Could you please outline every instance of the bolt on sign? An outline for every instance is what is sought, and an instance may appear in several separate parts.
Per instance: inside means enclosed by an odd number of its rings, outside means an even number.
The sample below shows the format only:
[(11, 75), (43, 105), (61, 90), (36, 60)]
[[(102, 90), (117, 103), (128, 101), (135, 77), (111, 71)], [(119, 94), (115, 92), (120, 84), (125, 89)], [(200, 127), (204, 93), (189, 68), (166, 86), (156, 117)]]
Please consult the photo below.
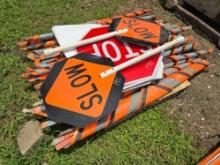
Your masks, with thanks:
[(156, 45), (161, 44), (167, 41), (169, 37), (169, 33), (166, 29), (162, 27), (158, 24), (138, 18), (134, 18), (125, 17), (118, 19), (114, 19), (112, 23), (109, 28), (111, 32), (112, 31), (113, 31), (121, 29), (128, 29), (128, 32), (118, 35), (117, 37), (125, 41), (130, 41), (128, 42), (144, 45), (148, 44), (152, 45)]
[(124, 78), (120, 72), (114, 74), (102, 79), (98, 74), (114, 66), (114, 64), (111, 60), (107, 58), (103, 58), (96, 56), (92, 56), (86, 53), (82, 53), (58, 63), (54, 66), (45, 82), (44, 83), (40, 91), (47, 109), (48, 117), (50, 119), (57, 122), (64, 123), (72, 125), (79, 127), (83, 127), (89, 123), (95, 121), (108, 114), (112, 112), (116, 109), (121, 96), (122, 91), (124, 83)]
[[(118, 65), (124, 62), (141, 55), (148, 50), (152, 48), (153, 47), (146, 46), (142, 46), (132, 43), (126, 43), (128, 42), (118, 40), (116, 37), (113, 37), (108, 39), (96, 42), (80, 47), (76, 48), (76, 52), (80, 53), (81, 52), (85, 52), (93, 55), (97, 55), (97, 56), (110, 58), (114, 63), (116, 65)], [(159, 52), (157, 55), (150, 57), (135, 65), (125, 69), (121, 71), (122, 75), (126, 78), (126, 83), (131, 83), (140, 79), (147, 78), (151, 78), (155, 72), (155, 68), (157, 67), (158, 63), (162, 58), (162, 57)], [(94, 28), (87, 33), (82, 39), (83, 40), (94, 37), (100, 35), (108, 33), (109, 31), (108, 27), (97, 27), (99, 28)]]

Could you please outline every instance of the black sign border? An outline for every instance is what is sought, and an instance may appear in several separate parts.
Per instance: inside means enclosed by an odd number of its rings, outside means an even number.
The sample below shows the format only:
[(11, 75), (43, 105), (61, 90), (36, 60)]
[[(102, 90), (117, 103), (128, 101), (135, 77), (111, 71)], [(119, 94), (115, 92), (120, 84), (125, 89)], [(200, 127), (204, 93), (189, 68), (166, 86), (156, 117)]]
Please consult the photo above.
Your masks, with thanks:
[[(117, 81), (120, 81), (120, 85), (115, 84), (113, 83), (110, 93), (103, 112), (99, 117), (95, 118), (90, 117), (74, 112), (51, 105), (47, 103), (45, 99), (49, 91), (53, 85), (66, 62), (69, 60), (67, 58), (66, 60), (56, 63), (50, 72), (47, 78), (43, 84), (40, 90), (40, 93), (43, 99), (44, 104), (45, 104), (48, 117), (48, 119), (55, 121), (59, 123), (63, 123), (75, 126), (81, 128), (85, 127), (88, 123), (94, 122), (103, 117), (115, 111), (116, 110), (121, 97), (122, 97), (122, 92), (125, 81), (125, 79), (121, 73), (119, 72), (117, 73), (113, 82), (117, 79)], [(91, 55), (84, 53), (82, 53), (70, 58), (74, 58), (84, 60), (95, 63), (108, 65), (109, 66), (114, 66), (114, 64), (111, 59), (107, 58), (100, 57), (95, 55)], [(62, 91), (62, 86), (61, 89)]]

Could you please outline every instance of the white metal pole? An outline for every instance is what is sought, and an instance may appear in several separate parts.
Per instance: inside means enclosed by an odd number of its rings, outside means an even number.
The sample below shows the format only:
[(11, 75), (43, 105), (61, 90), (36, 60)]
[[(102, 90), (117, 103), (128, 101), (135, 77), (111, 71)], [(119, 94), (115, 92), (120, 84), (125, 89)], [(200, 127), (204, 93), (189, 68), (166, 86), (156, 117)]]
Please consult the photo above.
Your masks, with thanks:
[(105, 34), (94, 37), (87, 39), (74, 43), (73, 44), (61, 47), (46, 49), (44, 50), (44, 54), (46, 55), (50, 55), (55, 53), (63, 51), (63, 52), (67, 52), (70, 51), (75, 48), (89, 44), (95, 42), (110, 38), (120, 34), (125, 33), (129, 30), (127, 29), (120, 29), (122, 30), (115, 31)]
[(142, 55), (139, 56), (132, 59), (121, 64), (111, 68), (105, 71), (100, 73), (100, 77), (103, 78), (108, 76), (114, 73), (122, 70), (139, 62), (140, 62), (145, 59), (152, 56), (165, 50), (168, 49), (177, 44), (184, 41), (184, 37), (182, 36), (181, 36), (176, 39), (163, 45), (156, 48), (148, 51)]

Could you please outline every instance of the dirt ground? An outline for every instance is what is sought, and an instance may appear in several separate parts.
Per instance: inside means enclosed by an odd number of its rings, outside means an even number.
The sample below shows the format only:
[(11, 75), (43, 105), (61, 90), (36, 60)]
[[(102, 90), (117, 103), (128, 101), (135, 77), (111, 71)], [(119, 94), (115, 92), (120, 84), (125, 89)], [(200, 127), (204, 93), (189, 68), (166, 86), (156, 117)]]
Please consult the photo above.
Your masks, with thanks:
[[(179, 123), (179, 127), (186, 132), (194, 135), (196, 140), (194, 145), (201, 145), (206, 151), (210, 151), (218, 145), (220, 141), (220, 51), (199, 32), (195, 29), (189, 32), (193, 35), (194, 39), (199, 41), (204, 49), (209, 48), (214, 48), (214, 53), (205, 58), (210, 62), (210, 67), (204, 72), (195, 77), (191, 82), (192, 84), (190, 88), (186, 90), (176, 98), (170, 100), (165, 104), (168, 104), (166, 111), (168, 115)], [(132, 3), (132, 7), (124, 8), (124, 7), (117, 11), (117, 13), (125, 13), (134, 10), (138, 8), (148, 8), (152, 9), (152, 13), (158, 16), (158, 18), (164, 20), (164, 22), (186, 24), (181, 18), (178, 18), (176, 13), (165, 10), (157, 0), (150, 0), (146, 1), (140, 0), (129, 0), (128, 3)]]
[[(168, 102), (169, 107), (166, 111), (174, 118), (178, 119), (179, 125), (182, 129), (189, 133), (195, 134), (197, 138), (196, 142), (201, 145), (207, 150), (211, 150), (216, 146), (220, 144), (220, 84), (220, 56), (219, 51), (214, 52), (208, 59), (211, 64), (207, 71), (199, 75), (191, 81), (192, 86), (182, 94)], [(202, 41), (205, 43), (207, 41)]]

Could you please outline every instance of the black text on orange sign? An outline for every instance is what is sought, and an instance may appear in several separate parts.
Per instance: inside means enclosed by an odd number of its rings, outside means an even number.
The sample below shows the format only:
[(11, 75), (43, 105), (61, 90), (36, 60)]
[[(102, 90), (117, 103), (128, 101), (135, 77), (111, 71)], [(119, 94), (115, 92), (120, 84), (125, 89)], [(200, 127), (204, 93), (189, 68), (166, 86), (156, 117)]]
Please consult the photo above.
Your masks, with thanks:
[(70, 82), (72, 87), (75, 88), (82, 88), (86, 85), (89, 85), (91, 89), (87, 92), (77, 97), (77, 101), (78, 99), (80, 102), (80, 106), (82, 109), (83, 110), (87, 110), (91, 108), (95, 103), (97, 104), (101, 104), (103, 99), (102, 100), (102, 96), (99, 93), (98, 89), (95, 83), (93, 82), (92, 81), (92, 77), (89, 75), (85, 73), (87, 69), (82, 67), (85, 64), (79, 64), (63, 69), (65, 70), (67, 75), (68, 75), (68, 79), (72, 82)]
[(157, 38), (157, 36), (149, 31), (146, 27), (134, 27), (137, 26), (141, 25), (137, 20), (131, 19), (129, 19), (125, 20), (127, 19), (123, 20), (123, 23), (126, 24), (128, 28), (132, 29), (141, 36), (145, 39), (150, 38)]

